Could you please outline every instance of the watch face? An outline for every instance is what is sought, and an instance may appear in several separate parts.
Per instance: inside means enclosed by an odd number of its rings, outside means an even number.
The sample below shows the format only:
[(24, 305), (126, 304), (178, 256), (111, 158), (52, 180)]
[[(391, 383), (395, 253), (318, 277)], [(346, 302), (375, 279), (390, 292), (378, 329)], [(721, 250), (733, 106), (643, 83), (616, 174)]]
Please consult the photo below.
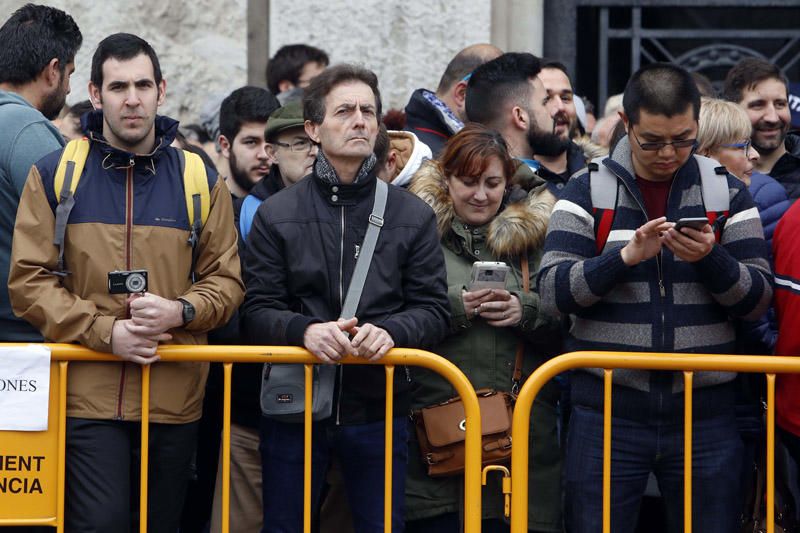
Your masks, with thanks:
[(194, 319), (195, 315), (195, 309), (191, 303), (182, 300), (183, 304), (183, 320), (185, 325), (190, 322)]

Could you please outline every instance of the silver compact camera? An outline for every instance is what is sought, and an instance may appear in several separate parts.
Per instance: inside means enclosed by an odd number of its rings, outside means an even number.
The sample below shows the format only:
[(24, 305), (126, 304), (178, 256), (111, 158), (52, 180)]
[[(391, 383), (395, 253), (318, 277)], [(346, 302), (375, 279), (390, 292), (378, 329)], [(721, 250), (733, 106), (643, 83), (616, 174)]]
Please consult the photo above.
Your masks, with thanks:
[(108, 288), (110, 294), (128, 294), (143, 293), (147, 291), (147, 278), (148, 274), (146, 270), (134, 270), (132, 271), (114, 271), (108, 273)]

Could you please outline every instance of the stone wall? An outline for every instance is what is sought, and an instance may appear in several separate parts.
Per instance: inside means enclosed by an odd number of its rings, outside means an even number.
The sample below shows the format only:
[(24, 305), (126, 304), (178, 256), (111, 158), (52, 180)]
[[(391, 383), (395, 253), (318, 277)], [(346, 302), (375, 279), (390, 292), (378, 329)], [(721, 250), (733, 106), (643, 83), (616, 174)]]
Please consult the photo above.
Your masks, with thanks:
[(414, 89), (424, 87), (435, 90), (446, 65), (457, 52), (469, 44), (490, 41), (491, 0), (407, 0), (403, 1), (369, 0), (272, 0), (270, 10), (270, 50), (272, 55), (281, 45), (304, 42), (321, 48), (328, 52), (332, 62), (358, 62), (375, 71), (378, 75), (385, 108), (403, 107)]
[[(421, 87), (435, 89), (442, 72), (453, 55), (468, 44), (490, 41), (492, 0), (408, 0), (402, 1), (363, 0), (270, 0), (269, 41), (270, 55), (282, 45), (305, 42), (327, 50), (333, 62), (358, 62), (375, 71), (379, 76), (385, 108), (403, 107), (414, 89)], [(110, 33), (125, 31), (140, 35), (152, 44), (159, 56), (167, 87), (167, 100), (160, 112), (194, 123), (203, 105), (211, 95), (226, 93), (247, 82), (247, 0), (216, 1), (206, 0), (103, 0), (37, 0), (65, 10), (75, 18), (84, 36), (84, 43), (78, 55), (68, 104), (86, 99), (91, 56), (98, 42)], [(0, 0), (0, 17), (3, 21), (27, 0)]]
[[(76, 70), (71, 79), (72, 90), (66, 101), (72, 103), (89, 98), (87, 89), (92, 55), (99, 41), (109, 34), (123, 31), (136, 34), (147, 40), (158, 53), (163, 75), (167, 83), (167, 99), (159, 112), (191, 122), (196, 121), (201, 108), (210, 95), (227, 92), (245, 83), (247, 78), (246, 41), (247, 37), (246, 0), (229, 0), (222, 2), (203, 0), (192, 1), (134, 0), (37, 0), (69, 12), (80, 28), (85, 39), (76, 59)], [(5, 21), (15, 9), (25, 4), (26, 0), (0, 0), (0, 20)]]

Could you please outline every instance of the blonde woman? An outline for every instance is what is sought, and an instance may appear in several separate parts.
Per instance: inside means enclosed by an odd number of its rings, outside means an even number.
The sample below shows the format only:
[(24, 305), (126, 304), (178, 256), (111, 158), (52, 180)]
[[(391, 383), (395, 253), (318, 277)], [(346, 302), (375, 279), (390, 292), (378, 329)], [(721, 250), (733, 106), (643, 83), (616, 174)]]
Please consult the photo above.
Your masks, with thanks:
[(759, 209), (766, 240), (771, 244), (772, 235), (779, 219), (789, 206), (790, 202), (783, 186), (769, 176), (753, 171), (754, 165), (759, 158), (759, 154), (750, 142), (752, 127), (746, 112), (735, 103), (719, 99), (703, 98), (700, 113), (697, 141), (698, 145), (697, 153), (715, 159), (725, 166), (729, 172), (745, 182)]

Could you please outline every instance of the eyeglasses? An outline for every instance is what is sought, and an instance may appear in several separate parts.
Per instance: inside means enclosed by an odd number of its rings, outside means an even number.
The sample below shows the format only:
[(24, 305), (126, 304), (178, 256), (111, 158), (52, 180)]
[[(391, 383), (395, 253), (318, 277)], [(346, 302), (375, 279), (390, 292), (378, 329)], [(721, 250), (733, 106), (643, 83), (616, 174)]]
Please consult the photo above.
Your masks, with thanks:
[(723, 144), (722, 147), (741, 149), (744, 151), (745, 155), (747, 155), (749, 151), (751, 145), (751, 141), (747, 139), (747, 141), (739, 143)]
[(669, 142), (649, 142), (641, 143), (632, 128), (630, 126), (630, 131), (640, 148), (645, 151), (658, 151), (667, 146), (671, 146), (676, 150), (682, 148), (693, 147), (696, 143), (696, 138), (677, 140)]
[(292, 143), (285, 143), (277, 141), (274, 141), (271, 143), (284, 148), (289, 148), (293, 152), (305, 152), (310, 151), (312, 147), (318, 146), (318, 144), (310, 139), (305, 139), (301, 140), (297, 140)]

